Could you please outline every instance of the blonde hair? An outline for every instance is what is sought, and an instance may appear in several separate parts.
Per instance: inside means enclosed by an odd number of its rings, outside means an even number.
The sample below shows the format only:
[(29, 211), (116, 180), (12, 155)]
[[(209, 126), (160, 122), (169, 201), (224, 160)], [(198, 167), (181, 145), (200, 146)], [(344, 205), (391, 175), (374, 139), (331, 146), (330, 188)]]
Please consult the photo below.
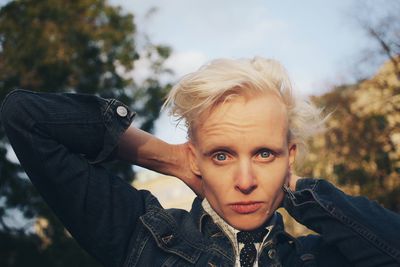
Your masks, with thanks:
[(251, 59), (216, 59), (203, 66), (197, 71), (184, 76), (171, 90), (163, 107), (171, 107), (170, 114), (178, 118), (177, 125), (183, 119), (188, 129), (188, 134), (189, 138), (193, 138), (193, 133), (196, 122), (205, 111), (209, 111), (217, 105), (233, 96), (241, 95), (258, 92), (272, 92), (278, 95), (286, 107), (288, 116), (288, 143), (297, 145), (297, 160), (304, 158), (307, 151), (306, 140), (316, 132), (322, 129), (324, 120), (321, 115), (321, 109), (317, 108), (308, 101), (297, 98), (293, 96), (291, 83), (288, 74), (282, 65), (278, 62), (274, 60), (258, 57)]

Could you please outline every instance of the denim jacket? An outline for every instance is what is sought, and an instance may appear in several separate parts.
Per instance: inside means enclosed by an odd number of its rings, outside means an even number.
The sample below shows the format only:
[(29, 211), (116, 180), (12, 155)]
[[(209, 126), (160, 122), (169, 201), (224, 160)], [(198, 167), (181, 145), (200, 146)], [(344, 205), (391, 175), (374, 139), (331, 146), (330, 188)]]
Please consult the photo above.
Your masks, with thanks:
[[(190, 212), (178, 209), (164, 209), (150, 192), (136, 189), (105, 169), (101, 163), (114, 158), (119, 138), (129, 126), (135, 114), (125, 105), (117, 100), (109, 100), (90, 95), (61, 93), (38, 93), (21, 90), (15, 90), (6, 97), (1, 108), (1, 119), (10, 142), (21, 164), (37, 189), (65, 226), (82, 247), (105, 266), (234, 266), (235, 252), (229, 239), (202, 208), (200, 199), (195, 199)], [(385, 209), (376, 203), (363, 197), (348, 196), (325, 180), (305, 178), (298, 181), (295, 192), (286, 192), (283, 206), (295, 219), (319, 234), (295, 238), (285, 232), (281, 216), (263, 246), (259, 261), (260, 266), (400, 266), (400, 215)]]

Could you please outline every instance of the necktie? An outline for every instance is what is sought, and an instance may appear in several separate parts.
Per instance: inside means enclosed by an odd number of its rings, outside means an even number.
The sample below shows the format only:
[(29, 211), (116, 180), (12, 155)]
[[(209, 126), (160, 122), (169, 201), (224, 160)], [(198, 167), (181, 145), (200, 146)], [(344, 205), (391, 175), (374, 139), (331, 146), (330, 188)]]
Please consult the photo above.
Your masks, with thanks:
[(237, 236), (238, 242), (243, 243), (244, 245), (240, 252), (240, 261), (241, 267), (252, 267), (256, 258), (257, 254), (257, 251), (255, 247), (254, 243), (260, 243), (264, 240), (263, 239), (268, 232), (268, 230), (264, 228), (265, 229), (257, 229), (253, 231), (242, 231), (237, 233)]

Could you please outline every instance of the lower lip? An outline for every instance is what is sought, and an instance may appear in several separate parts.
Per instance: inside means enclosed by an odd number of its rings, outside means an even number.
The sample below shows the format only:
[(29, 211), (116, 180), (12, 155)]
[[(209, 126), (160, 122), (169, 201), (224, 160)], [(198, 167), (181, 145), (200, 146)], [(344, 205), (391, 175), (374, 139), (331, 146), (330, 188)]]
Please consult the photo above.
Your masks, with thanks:
[(262, 203), (258, 202), (254, 203), (244, 204), (234, 204), (230, 205), (231, 209), (237, 213), (242, 214), (248, 214), (256, 212), (257, 210), (261, 208)]

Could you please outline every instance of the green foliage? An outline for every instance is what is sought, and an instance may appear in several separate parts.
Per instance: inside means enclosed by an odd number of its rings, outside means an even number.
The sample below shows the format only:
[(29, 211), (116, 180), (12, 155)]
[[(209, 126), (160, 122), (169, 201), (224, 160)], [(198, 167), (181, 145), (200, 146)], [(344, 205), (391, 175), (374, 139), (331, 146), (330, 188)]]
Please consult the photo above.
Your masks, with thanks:
[[(119, 7), (109, 5), (106, 0), (79, 0), (70, 1), (48, 0), (17, 0), (9, 2), (0, 9), (0, 102), (12, 89), (19, 88), (45, 92), (75, 92), (96, 94), (103, 97), (120, 99), (138, 113), (138, 119), (145, 130), (151, 131), (158, 116), (162, 102), (169, 88), (159, 81), (159, 75), (171, 73), (162, 65), (171, 53), (170, 47), (146, 43), (143, 51), (137, 51), (135, 44), (137, 35), (133, 15), (124, 11)], [(79, 249), (74, 240), (68, 236), (64, 229), (32, 186), (20, 166), (6, 157), (9, 145), (1, 126), (0, 129), (0, 266), (99, 266), (86, 253)], [(128, 75), (134, 68), (134, 61), (144, 57), (150, 62), (151, 75), (139, 87)], [(134, 174), (129, 164), (111, 163), (107, 166), (111, 171), (131, 181)], [(49, 223), (43, 236), (26, 232), (33, 226), (28, 219), (45, 218)], [(17, 211), (21, 212), (27, 221), (27, 226), (17, 227), (7, 220)], [(46, 238), (51, 242), (45, 243)]]
[(122, 90), (130, 81), (123, 78), (117, 73), (115, 65), (119, 65), (129, 71), (133, 66), (133, 61), (139, 57), (133, 44), (135, 29), (132, 15), (123, 13), (121, 9), (109, 6), (103, 1), (88, 0), (80, 1), (58, 1), (54, 0), (40, 1), (25, 1), (13, 1), (0, 10), (1, 56), (1, 68), (0, 79), (2, 83), (2, 95), (11, 88), (21, 87), (32, 90), (49, 91), (73, 91), (89, 93), (105, 93), (111, 90)]

